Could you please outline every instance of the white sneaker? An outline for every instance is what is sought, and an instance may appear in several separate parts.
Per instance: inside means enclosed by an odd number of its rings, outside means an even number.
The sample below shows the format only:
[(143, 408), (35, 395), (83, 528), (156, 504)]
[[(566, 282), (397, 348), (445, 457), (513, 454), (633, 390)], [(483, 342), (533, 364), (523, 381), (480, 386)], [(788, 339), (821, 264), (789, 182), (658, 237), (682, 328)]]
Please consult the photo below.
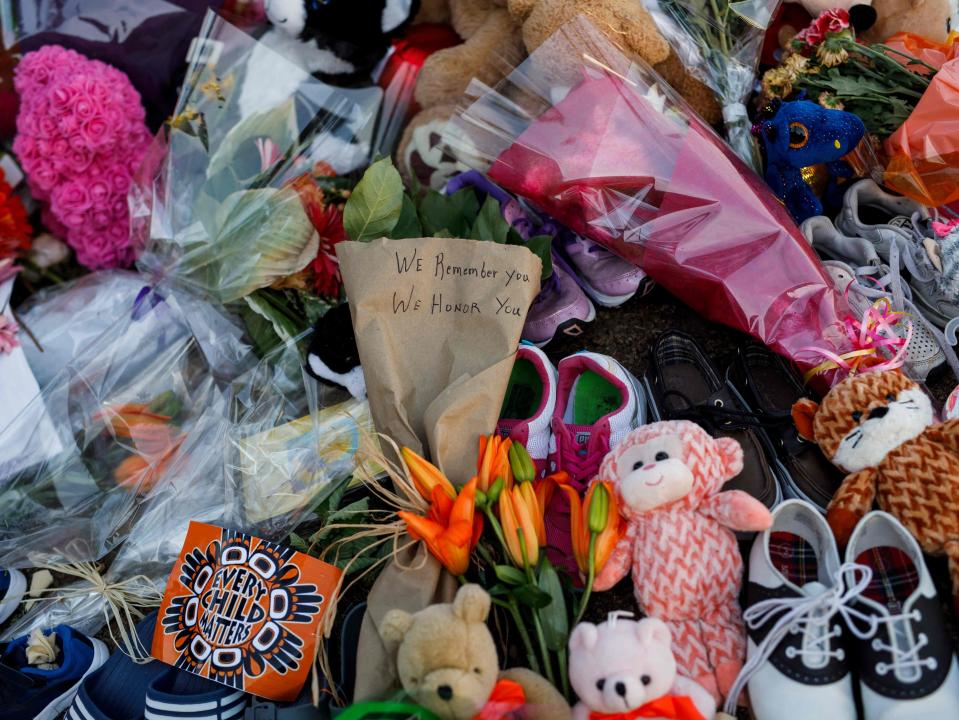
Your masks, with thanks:
[(813, 505), (801, 500), (787, 500), (774, 509), (772, 527), (756, 536), (750, 556), (745, 619), (747, 628), (747, 662), (729, 698), (733, 711), (740, 688), (748, 681), (749, 697), (756, 720), (807, 720), (814, 718), (837, 720), (857, 719), (849, 657), (845, 648), (848, 632), (843, 621), (845, 582), (834, 537), (824, 518)]
[(869, 639), (858, 641), (857, 664), (865, 720), (932, 720), (959, 718), (959, 668), (939, 601), (918, 543), (896, 519), (887, 513), (876, 511), (864, 516), (854, 531), (846, 551), (846, 559), (870, 567), (873, 579), (854, 604), (876, 626), (875, 632)]
[(557, 391), (557, 371), (543, 351), (533, 345), (521, 344), (518, 349), (497, 425), (497, 430), (500, 434), (524, 445), (535, 465), (538, 477), (545, 475), (551, 435), (551, 422), (556, 403)]

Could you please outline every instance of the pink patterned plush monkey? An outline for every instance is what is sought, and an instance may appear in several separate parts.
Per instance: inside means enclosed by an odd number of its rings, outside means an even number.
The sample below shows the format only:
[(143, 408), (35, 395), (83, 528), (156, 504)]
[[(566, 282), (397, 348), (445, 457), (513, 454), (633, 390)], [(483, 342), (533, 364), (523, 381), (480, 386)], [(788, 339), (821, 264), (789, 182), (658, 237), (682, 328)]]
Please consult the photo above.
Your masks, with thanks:
[(635, 596), (643, 614), (664, 620), (671, 627), (674, 652), (680, 672), (709, 690), (717, 699), (728, 692), (744, 661), (746, 640), (738, 599), (742, 578), (743, 563), (733, 530), (760, 531), (769, 527), (773, 519), (765, 506), (741, 490), (721, 492), (723, 484), (743, 470), (743, 452), (738, 442), (728, 438), (713, 439), (700, 426), (688, 421), (665, 421), (646, 425), (630, 433), (603, 461), (597, 479), (611, 482), (618, 493), (622, 515), (628, 520), (628, 531), (598, 576), (594, 588), (600, 590), (611, 588), (632, 570)]

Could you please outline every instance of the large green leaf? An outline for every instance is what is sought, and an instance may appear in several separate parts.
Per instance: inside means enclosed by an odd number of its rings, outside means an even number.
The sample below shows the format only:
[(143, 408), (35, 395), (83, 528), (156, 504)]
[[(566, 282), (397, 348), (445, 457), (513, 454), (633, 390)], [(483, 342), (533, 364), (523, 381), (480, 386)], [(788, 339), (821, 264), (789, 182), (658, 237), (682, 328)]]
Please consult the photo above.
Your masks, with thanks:
[(536, 586), (532, 584), (527, 584), (511, 589), (517, 601), (534, 609), (546, 608), (551, 603), (551, 597)]
[[(463, 214), (476, 204), (475, 193), (469, 188), (465, 188), (450, 197), (431, 189), (423, 196), (418, 207), (419, 217), (425, 234), (429, 236), (458, 237), (466, 237), (478, 207), (477, 205), (472, 215)], [(441, 231), (449, 234), (439, 235)], [(472, 196), (472, 203), (468, 200)]]
[(541, 280), (546, 281), (552, 274), (552, 268), (551, 251), (552, 237), (548, 235), (539, 235), (531, 238), (526, 244), (526, 247), (532, 252), (539, 257), (542, 263), (542, 271)]
[(512, 585), (521, 585), (527, 582), (525, 574), (514, 567), (507, 565), (497, 565), (493, 567), (497, 578), (503, 582)]
[(393, 239), (419, 238), (423, 236), (423, 229), (417, 214), (416, 208), (411, 198), (404, 193), (402, 201), (402, 209), (399, 219), (390, 236)]
[(551, 598), (551, 602), (544, 607), (537, 610), (542, 627), (546, 644), (548, 649), (555, 652), (562, 651), (567, 645), (569, 633), (569, 621), (563, 589), (556, 571), (549, 561), (545, 560), (540, 570), (538, 580), (538, 586), (540, 590)]
[(356, 241), (367, 241), (383, 237), (389, 237), (399, 221), (402, 213), (404, 192), (401, 177), (388, 158), (384, 158), (370, 165), (352, 193), (344, 208), (344, 226), (350, 238)]
[[(280, 341), (287, 341), (296, 335), (300, 329), (294, 321), (274, 304), (258, 293), (255, 292), (243, 298), (249, 309), (270, 323), (273, 330)], [(259, 346), (261, 339), (255, 338)], [(251, 324), (247, 323), (248, 329)]]

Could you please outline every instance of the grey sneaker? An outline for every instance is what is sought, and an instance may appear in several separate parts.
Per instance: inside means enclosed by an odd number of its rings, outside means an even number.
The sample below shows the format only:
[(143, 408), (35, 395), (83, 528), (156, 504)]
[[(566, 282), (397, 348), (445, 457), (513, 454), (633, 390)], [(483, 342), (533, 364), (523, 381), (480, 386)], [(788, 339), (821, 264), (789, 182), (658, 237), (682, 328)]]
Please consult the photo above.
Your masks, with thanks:
[(932, 220), (926, 207), (907, 198), (888, 193), (872, 180), (866, 179), (856, 183), (846, 193), (843, 200), (843, 208), (837, 220), (837, 228), (847, 235), (866, 239), (872, 242), (879, 256), (891, 267), (903, 268), (908, 275), (908, 282), (914, 292), (916, 304), (930, 321), (943, 328), (954, 318), (959, 317), (959, 278), (944, 274), (942, 259), (946, 253), (931, 228)]

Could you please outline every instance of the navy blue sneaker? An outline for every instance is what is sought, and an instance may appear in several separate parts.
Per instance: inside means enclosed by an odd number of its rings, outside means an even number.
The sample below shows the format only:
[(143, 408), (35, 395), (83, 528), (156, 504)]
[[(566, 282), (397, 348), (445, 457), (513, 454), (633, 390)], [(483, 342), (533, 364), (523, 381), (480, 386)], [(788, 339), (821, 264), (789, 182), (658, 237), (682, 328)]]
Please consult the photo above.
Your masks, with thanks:
[(23, 574), (16, 570), (6, 570), (0, 569), (0, 625), (8, 619), (18, 606), (26, 590), (26, 580)]
[(60, 625), (45, 633), (55, 632), (58, 652), (57, 668), (46, 670), (30, 666), (26, 659), (27, 636), (20, 637), (0, 647), (0, 706), (4, 720), (53, 720), (68, 708), (83, 679), (106, 661), (109, 653), (104, 643), (87, 637), (67, 626)]

